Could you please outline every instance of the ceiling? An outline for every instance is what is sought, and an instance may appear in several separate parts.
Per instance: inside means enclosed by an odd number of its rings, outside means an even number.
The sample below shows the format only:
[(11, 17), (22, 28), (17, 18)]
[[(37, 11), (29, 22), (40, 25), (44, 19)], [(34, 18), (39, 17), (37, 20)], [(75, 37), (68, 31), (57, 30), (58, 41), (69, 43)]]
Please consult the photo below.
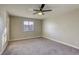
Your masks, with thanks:
[(34, 13), (33, 9), (40, 9), (38, 8), (42, 5), (40, 4), (2, 4), (4, 5), (0, 5), (0, 7), (4, 8), (8, 11), (10, 15), (18, 16), (31, 18), (42, 19), (55, 16), (64, 14), (65, 13), (72, 11), (79, 8), (79, 5), (75, 4), (46, 4), (44, 8), (45, 9), (50, 9), (54, 10), (50, 12), (46, 12), (44, 16), (43, 14), (42, 16), (35, 14), (37, 15), (32, 14)]

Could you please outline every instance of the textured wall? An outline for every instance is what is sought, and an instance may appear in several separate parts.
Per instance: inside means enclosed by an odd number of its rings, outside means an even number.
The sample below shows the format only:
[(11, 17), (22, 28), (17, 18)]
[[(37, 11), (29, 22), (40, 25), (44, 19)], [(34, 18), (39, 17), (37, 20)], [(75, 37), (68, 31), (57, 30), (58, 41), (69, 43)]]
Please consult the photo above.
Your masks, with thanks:
[[(11, 34), (10, 32), (11, 38), (11, 40), (26, 39), (31, 38), (40, 37), (42, 34), (42, 21), (40, 20), (35, 19), (31, 19), (20, 17), (11, 16), (10, 18), (11, 20), (10, 26), (11, 28), (10, 27)], [(26, 20), (30, 20), (34, 21), (34, 31), (31, 31), (29, 32), (30, 31), (24, 32), (23, 26), (24, 28), (23, 24), (23, 20), (24, 22)]]
[(0, 49), (2, 45), (2, 38), (4, 27), (4, 21), (0, 15)]
[(7, 45), (6, 45), (8, 42), (9, 36), (8, 38), (9, 34), (9, 25), (8, 27), (9, 23), (9, 19), (8, 14), (6, 11), (6, 9), (5, 11), (2, 7), (0, 10), (0, 54), (3, 52)]

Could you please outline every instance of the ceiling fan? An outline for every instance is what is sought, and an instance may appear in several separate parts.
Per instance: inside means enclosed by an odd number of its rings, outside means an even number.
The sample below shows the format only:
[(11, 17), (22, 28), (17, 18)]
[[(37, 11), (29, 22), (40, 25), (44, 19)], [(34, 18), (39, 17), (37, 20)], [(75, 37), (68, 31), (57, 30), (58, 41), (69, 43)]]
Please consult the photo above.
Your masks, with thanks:
[(45, 10), (42, 9), (45, 7), (45, 4), (42, 4), (40, 8), (39, 7), (39, 11), (38, 9), (33, 9), (33, 11), (37, 11), (36, 12), (32, 14), (44, 15), (44, 11), (45, 12), (53, 11), (51, 9)]

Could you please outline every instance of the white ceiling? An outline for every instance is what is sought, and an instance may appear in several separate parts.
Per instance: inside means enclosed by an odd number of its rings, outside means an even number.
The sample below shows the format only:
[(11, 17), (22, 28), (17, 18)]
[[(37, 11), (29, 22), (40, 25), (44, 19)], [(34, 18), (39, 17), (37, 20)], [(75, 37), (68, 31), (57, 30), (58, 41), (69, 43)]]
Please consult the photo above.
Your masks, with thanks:
[(33, 9), (40, 9), (38, 8), (42, 5), (40, 4), (13, 4), (15, 5), (11, 4), (7, 4), (7, 6), (5, 3), (4, 5), (0, 5), (0, 7), (4, 7), (9, 13), (11, 15), (24, 17), (33, 18), (42, 19), (55, 16), (64, 14), (65, 13), (72, 11), (75, 9), (78, 9), (79, 7), (79, 5), (75, 4), (73, 5), (71, 4), (72, 5), (68, 4), (70, 5), (67, 4), (62, 5), (64, 4), (46, 4), (44, 8), (45, 9), (52, 9), (54, 11), (50, 12), (46, 12), (45, 15), (40, 16), (36, 14), (37, 15), (32, 14), (34, 13)]

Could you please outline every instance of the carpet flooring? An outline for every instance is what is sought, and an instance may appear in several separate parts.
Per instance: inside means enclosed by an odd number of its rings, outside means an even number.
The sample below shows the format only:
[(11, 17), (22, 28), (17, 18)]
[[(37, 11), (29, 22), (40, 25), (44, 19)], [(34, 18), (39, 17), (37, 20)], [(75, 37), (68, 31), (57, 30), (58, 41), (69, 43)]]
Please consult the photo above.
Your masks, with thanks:
[(58, 43), (54, 41), (49, 40), (44, 38), (36, 38), (34, 39), (21, 40), (17, 41), (9, 42), (9, 44), (7, 48), (3, 54), (4, 55), (79, 55), (79, 50), (65, 45)]

